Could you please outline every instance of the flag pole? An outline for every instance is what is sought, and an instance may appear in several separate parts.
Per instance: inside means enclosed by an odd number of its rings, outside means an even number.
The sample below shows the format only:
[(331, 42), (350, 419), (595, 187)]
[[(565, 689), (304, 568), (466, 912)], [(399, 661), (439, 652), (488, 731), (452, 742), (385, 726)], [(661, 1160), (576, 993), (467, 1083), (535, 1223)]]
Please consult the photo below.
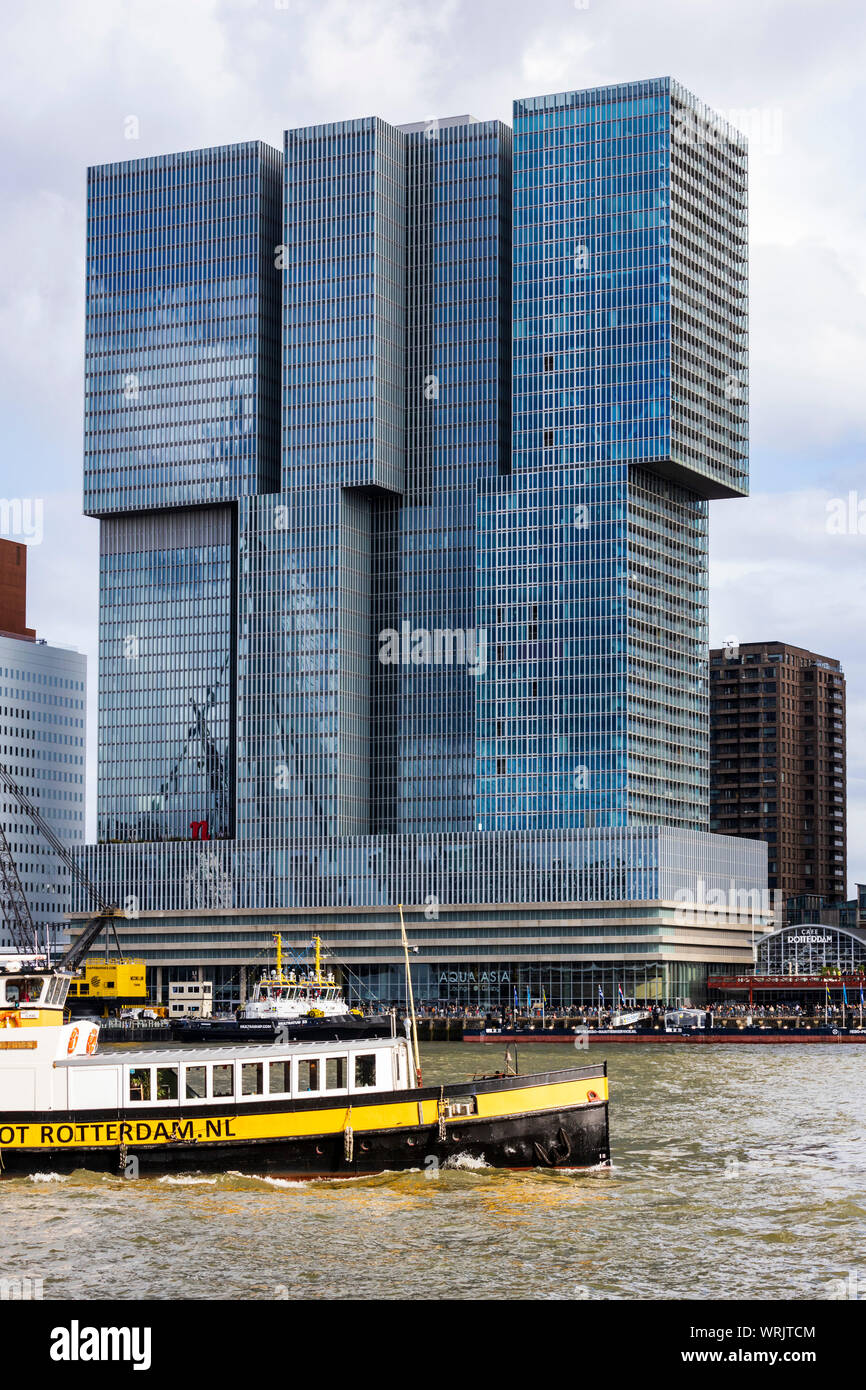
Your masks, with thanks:
[(402, 902), (399, 906), (402, 942), (404, 951), (407, 991), (407, 996), (410, 1012), (413, 1046), (417, 1083), (420, 1088), (421, 1082), (421, 1071), (416, 1018), (410, 968), (408, 942), (405, 927)]

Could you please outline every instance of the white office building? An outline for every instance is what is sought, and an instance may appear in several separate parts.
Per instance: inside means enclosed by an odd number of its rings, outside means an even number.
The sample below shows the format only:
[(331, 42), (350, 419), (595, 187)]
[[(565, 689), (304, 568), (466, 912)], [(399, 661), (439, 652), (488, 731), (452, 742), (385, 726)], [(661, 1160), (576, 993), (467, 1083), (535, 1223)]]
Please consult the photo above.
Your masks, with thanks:
[[(28, 636), (0, 635), (0, 759), (63, 842), (71, 848), (85, 843), (86, 657), (74, 649), (56, 646)], [(70, 905), (70, 876), (13, 797), (0, 786), (0, 818), (42, 946), (47, 931), (53, 949), (67, 939), (64, 932), (66, 914)], [(14, 947), (7, 919), (0, 920), (0, 952)]]

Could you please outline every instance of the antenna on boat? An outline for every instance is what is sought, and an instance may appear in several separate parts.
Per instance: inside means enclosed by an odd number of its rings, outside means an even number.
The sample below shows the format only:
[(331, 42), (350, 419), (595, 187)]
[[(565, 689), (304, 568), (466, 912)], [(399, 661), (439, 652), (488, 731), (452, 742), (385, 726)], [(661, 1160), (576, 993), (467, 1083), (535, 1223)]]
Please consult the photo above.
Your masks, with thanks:
[(418, 1085), (421, 1085), (421, 1071), (418, 1040), (417, 1026), (411, 977), (408, 942), (405, 927), (402, 904), (399, 905), (402, 942), (404, 951), (408, 1001), (410, 1013), (415, 1064)]

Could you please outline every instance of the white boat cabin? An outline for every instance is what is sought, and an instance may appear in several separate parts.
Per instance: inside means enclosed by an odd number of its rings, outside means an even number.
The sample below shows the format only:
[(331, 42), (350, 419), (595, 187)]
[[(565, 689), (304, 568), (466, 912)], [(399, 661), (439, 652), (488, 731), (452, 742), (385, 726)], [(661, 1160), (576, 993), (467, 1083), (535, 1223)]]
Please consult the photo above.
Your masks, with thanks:
[(244, 1104), (276, 1097), (287, 1100), (340, 1097), (407, 1089), (415, 1084), (408, 1043), (403, 1038), (377, 1040), (356, 1045), (341, 1044), (250, 1045), (184, 1049), (153, 1049), (100, 1054), (97, 1058), (60, 1060), (56, 1065), (53, 1108), (83, 1110), (94, 1108), (118, 1108), (128, 1112), (170, 1106)]
[(99, 1029), (97, 1024), (63, 1024), (61, 1011), (28, 1008), (29, 999), (16, 1013), (33, 1015), (14, 1024), (9, 1015), (0, 1014), (0, 1118), (31, 1110), (60, 1111), (114, 1110), (126, 1113), (160, 1107), (243, 1105), (276, 1097), (287, 1102), (320, 1098), (329, 1099), (412, 1088), (416, 1084), (409, 1043), (402, 1036), (353, 1042), (217, 1045), (201, 1049), (182, 1047), (97, 1052)]

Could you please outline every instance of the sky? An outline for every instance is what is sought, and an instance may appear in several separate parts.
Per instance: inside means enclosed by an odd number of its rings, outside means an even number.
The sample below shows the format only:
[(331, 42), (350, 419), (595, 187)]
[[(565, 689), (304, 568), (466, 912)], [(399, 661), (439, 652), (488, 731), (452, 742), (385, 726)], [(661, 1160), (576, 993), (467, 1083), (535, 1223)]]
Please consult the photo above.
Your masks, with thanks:
[(866, 880), (866, 478), (863, 471), (866, 428), (866, 142), (863, 138), (866, 14), (858, 0), (832, 0), (819, 6), (794, 0), (531, 0), (172, 0), (44, 0), (37, 6), (6, 7), (0, 25), (5, 77), (0, 95), (0, 394), (0, 499), (30, 499), (32, 521), (29, 620), (46, 639), (85, 650), (90, 658), (89, 807), (95, 811), (95, 721), (98, 524), (80, 514), (86, 166), (253, 138), (280, 147), (284, 128), (375, 114), (395, 124), (464, 112), (510, 122), (514, 98), (670, 74), (746, 133), (750, 140), (751, 497), (711, 504), (710, 642), (784, 640), (842, 660), (848, 687), (849, 885)]

